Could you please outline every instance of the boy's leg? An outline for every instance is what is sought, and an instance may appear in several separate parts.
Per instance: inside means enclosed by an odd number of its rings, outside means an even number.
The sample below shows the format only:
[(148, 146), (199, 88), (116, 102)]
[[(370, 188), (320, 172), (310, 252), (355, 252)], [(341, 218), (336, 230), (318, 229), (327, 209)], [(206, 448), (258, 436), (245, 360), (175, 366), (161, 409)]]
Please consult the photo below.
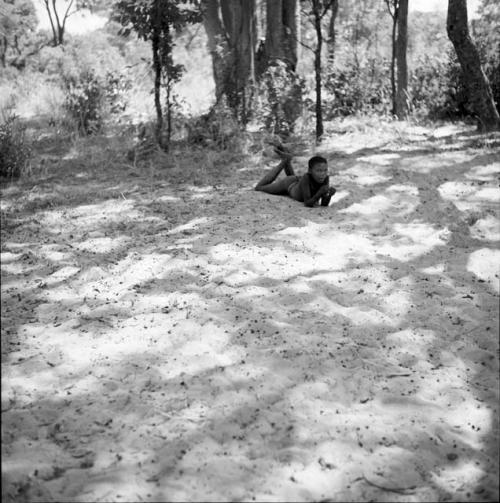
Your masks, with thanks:
[(299, 177), (292, 175), (291, 176), (287, 176), (278, 181), (273, 182), (265, 185), (260, 185), (255, 188), (255, 190), (264, 192), (269, 194), (276, 195), (288, 195), (288, 189), (291, 184), (296, 182)]
[(257, 184), (255, 187), (255, 190), (262, 190), (262, 187), (266, 186), (270, 184), (275, 181), (280, 172), (284, 169), (287, 163), (287, 160), (282, 160), (278, 165), (270, 169)]
[(285, 163), (284, 168), (285, 174), (288, 176), (294, 176), (295, 174), (292, 166), (291, 161), (293, 157), (293, 154), (292, 154), (286, 150), (277, 147), (273, 150), (281, 157), (283, 163)]
[(291, 163), (291, 158), (288, 158), (284, 160), (286, 163), (284, 167), (285, 174), (288, 176), (295, 176), (295, 173)]

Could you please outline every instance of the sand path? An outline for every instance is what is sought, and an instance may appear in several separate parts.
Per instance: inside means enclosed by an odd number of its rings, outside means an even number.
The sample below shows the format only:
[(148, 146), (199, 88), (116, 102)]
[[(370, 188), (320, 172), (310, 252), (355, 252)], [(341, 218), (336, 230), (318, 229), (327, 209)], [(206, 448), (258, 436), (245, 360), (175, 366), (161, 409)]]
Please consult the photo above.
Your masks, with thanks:
[[(347, 128), (332, 135), (323, 149), (336, 172), (331, 181), (339, 189), (329, 208), (308, 209), (290, 199), (269, 196), (250, 190), (263, 169), (257, 155), (219, 166), (201, 150), (198, 155), (210, 165), (197, 179), (181, 172), (123, 170), (123, 174), (88, 170), (83, 155), (55, 177), (9, 186), (2, 193), (2, 361), (3, 501), (498, 501), (498, 321), (500, 242), (498, 135), (479, 136), (466, 127), (431, 129), (387, 125), (384, 134)], [(296, 164), (301, 167), (311, 151), (304, 151)]]

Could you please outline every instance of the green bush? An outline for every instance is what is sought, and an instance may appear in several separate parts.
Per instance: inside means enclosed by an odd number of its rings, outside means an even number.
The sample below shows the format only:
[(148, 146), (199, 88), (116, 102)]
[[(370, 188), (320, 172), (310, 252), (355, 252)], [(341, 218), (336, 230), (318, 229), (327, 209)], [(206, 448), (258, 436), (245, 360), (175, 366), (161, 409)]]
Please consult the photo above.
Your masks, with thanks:
[(65, 102), (65, 107), (72, 119), (76, 122), (79, 132), (83, 134), (91, 134), (99, 132), (102, 128), (103, 124), (103, 112), (105, 91), (103, 86), (100, 81), (92, 70), (84, 70), (76, 76), (70, 75), (63, 77), (63, 82), (66, 93)]
[(263, 124), (265, 129), (276, 134), (286, 136), (293, 133), (295, 122), (301, 115), (303, 104), (304, 82), (296, 73), (290, 72), (284, 62), (278, 61), (265, 71), (260, 80), (257, 90), (257, 98), (253, 116), (254, 120)]
[[(346, 64), (327, 75), (324, 84), (324, 91), (323, 102), (326, 119), (351, 115), (360, 112), (374, 112), (383, 113), (391, 108), (391, 98), (389, 68), (389, 63), (385, 59), (380, 62), (371, 59), (365, 66), (361, 67), (351, 63)], [(311, 107), (315, 104), (311, 103)]]
[(452, 115), (454, 95), (449, 88), (449, 62), (445, 60), (437, 60), (424, 56), (417, 61), (415, 68), (409, 72), (409, 88), (411, 99), (411, 108), (417, 113), (434, 119), (448, 115)]
[(29, 144), (26, 138), (25, 129), (19, 122), (18, 118), (14, 115), (8, 115), (0, 124), (0, 177), (5, 178), (18, 178), (24, 173), (29, 166), (32, 152)]

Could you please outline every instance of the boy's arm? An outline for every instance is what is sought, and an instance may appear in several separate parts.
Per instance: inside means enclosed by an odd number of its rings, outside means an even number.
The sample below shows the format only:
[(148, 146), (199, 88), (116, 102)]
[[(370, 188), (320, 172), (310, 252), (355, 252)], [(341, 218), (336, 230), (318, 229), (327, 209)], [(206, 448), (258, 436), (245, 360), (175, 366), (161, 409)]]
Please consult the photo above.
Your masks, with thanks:
[(331, 186), (328, 190), (328, 191), (321, 199), (321, 205), (324, 206), (328, 206), (330, 203), (331, 197), (336, 193), (336, 189), (332, 187)]
[(309, 207), (313, 207), (317, 202), (321, 198), (325, 196), (328, 192), (329, 185), (329, 178), (327, 177), (325, 181), (315, 194), (311, 195), (311, 193), (308, 179), (305, 175), (301, 180), (302, 188), (301, 186), (305, 206)]

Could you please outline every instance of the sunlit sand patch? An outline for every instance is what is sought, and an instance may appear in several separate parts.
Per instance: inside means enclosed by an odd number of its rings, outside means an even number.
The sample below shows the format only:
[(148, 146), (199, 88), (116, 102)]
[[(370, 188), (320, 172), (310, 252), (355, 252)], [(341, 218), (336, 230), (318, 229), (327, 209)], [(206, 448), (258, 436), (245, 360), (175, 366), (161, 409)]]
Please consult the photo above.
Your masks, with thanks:
[[(140, 255), (133, 253), (128, 255), (106, 273), (105, 273), (114, 289), (122, 290), (136, 284), (143, 284), (152, 279), (164, 277), (166, 273), (172, 270), (185, 267), (184, 261), (174, 258), (169, 254), (153, 253)], [(81, 281), (92, 281), (94, 278), (81, 277)]]
[[(305, 274), (314, 268), (315, 264), (311, 264), (311, 261), (307, 259), (308, 255), (304, 252), (294, 251), (288, 251), (281, 247), (277, 247), (272, 250), (270, 248), (258, 246), (250, 246), (240, 247), (233, 244), (220, 244), (215, 246), (209, 251), (214, 260), (221, 262), (226, 270), (230, 275), (222, 281), (230, 280), (232, 285), (240, 284), (244, 281), (246, 276), (251, 279), (252, 277), (261, 276), (274, 279), (285, 279), (298, 274)], [(212, 279), (216, 282), (216, 277)]]
[(180, 233), (187, 231), (192, 231), (196, 229), (200, 226), (206, 226), (210, 222), (210, 218), (206, 217), (199, 217), (201, 218), (196, 218), (185, 224), (180, 225), (173, 228), (168, 231), (169, 235)]
[(364, 164), (360, 164), (342, 172), (342, 177), (348, 176), (349, 178), (353, 178), (355, 182), (361, 185), (373, 185), (384, 182), (388, 181), (392, 178), (390, 175), (385, 174), (388, 168), (378, 167), (374, 167), (368, 166)]
[(488, 241), (500, 241), (500, 220), (493, 215), (489, 215), (484, 218), (479, 219), (471, 228), (471, 237), (481, 240)]
[(396, 153), (389, 153), (387, 154), (376, 154), (368, 156), (358, 157), (356, 161), (361, 161), (380, 166), (388, 166), (392, 164), (394, 160), (401, 158), (401, 155)]
[(305, 255), (303, 267), (307, 264), (312, 262), (314, 267), (309, 267), (310, 270), (341, 270), (350, 260), (355, 259), (360, 261), (373, 259), (377, 254), (372, 241), (365, 236), (359, 234), (343, 232), (333, 229), (330, 224), (317, 224), (310, 221), (301, 227), (289, 227), (276, 233), (272, 238), (281, 242), (286, 242), (298, 249), (302, 249), (306, 252), (313, 251), (316, 256), (313, 261)]
[(64, 281), (75, 275), (80, 271), (80, 267), (70, 266), (66, 266), (59, 269), (53, 273), (47, 278), (46, 283), (50, 285), (55, 283)]
[(119, 236), (114, 238), (108, 237), (103, 237), (90, 239), (76, 244), (74, 247), (82, 251), (90, 251), (98, 253), (107, 253), (111, 252), (116, 251), (125, 247), (130, 241), (130, 239), (123, 236)]
[(445, 245), (450, 234), (447, 229), (435, 229), (432, 225), (421, 222), (412, 222), (407, 224), (397, 223), (392, 227), (396, 234), (389, 243), (380, 245), (377, 250), (380, 255), (385, 255), (403, 261), (413, 260), (417, 257), (427, 253), (435, 247)]
[(389, 187), (381, 194), (368, 198), (360, 203), (356, 203), (347, 208), (343, 209), (338, 213), (353, 213), (365, 216), (370, 216), (374, 219), (382, 220), (386, 215), (388, 211), (399, 216), (409, 214), (415, 210), (419, 203), (418, 191), (417, 187), (396, 184)]
[(373, 325), (383, 325), (392, 326), (396, 325), (399, 321), (388, 316), (383, 312), (377, 309), (371, 308), (365, 305), (349, 306), (345, 306), (335, 301), (335, 296), (331, 299), (323, 297), (313, 299), (309, 302), (304, 303), (303, 310), (306, 311), (316, 312), (320, 311), (323, 315), (335, 318), (339, 316), (343, 317), (349, 320), (353, 325), (358, 326), (366, 324)]
[(444, 273), (445, 269), (445, 264), (441, 263), (435, 265), (424, 268), (421, 269), (421, 272), (431, 275), (440, 275)]
[(157, 198), (156, 199), (157, 202), (177, 202), (181, 201), (181, 198), (176, 196), (166, 195), (164, 195)]
[(446, 182), (437, 188), (442, 198), (453, 202), (459, 211), (476, 210), (481, 210), (486, 206), (497, 205), (500, 200), (500, 189), (491, 187), (480, 188), (465, 182)]
[(477, 485), (481, 482), (485, 475), (485, 471), (472, 460), (458, 460), (454, 466), (450, 464), (441, 468), (440, 472), (432, 472), (429, 474), (433, 482), (436, 484), (448, 493), (452, 490), (456, 493)]
[(465, 175), (467, 179), (486, 181), (495, 181), (500, 174), (500, 163), (492, 163), (490, 164), (482, 165), (473, 168)]
[(431, 138), (439, 139), (443, 138), (462, 133), (467, 129), (462, 125), (457, 125), (449, 124), (451, 125), (440, 126), (435, 129), (434, 130), (431, 136)]
[(345, 190), (341, 190), (341, 191), (336, 192), (335, 196), (330, 200), (329, 206), (334, 206), (341, 201), (347, 197), (351, 194), (350, 192)]
[(390, 291), (384, 292), (383, 291), (378, 294), (384, 297), (377, 297), (377, 301), (379, 302), (384, 313), (393, 318), (402, 317), (407, 315), (412, 302), (412, 293), (411, 288), (407, 285), (400, 286), (396, 283)]
[(500, 292), (499, 277), (500, 250), (485, 248), (474, 251), (469, 257), (467, 265), (467, 270), (475, 275), (482, 280), (490, 284), (493, 289), (497, 292)]
[(366, 200), (362, 203), (356, 203), (347, 208), (340, 211), (340, 213), (357, 213), (365, 215), (373, 215), (381, 218), (380, 214), (388, 210), (392, 205), (392, 201), (387, 197), (382, 195), (378, 195), (370, 198)]
[(5, 251), (0, 253), (0, 262), (3, 266), (4, 265), (8, 263), (13, 262), (21, 258), (23, 254), (22, 252), (18, 253), (8, 252), (10, 251)]
[[(37, 270), (40, 266), (37, 264), (30, 264), (22, 262), (12, 262), (8, 263), (1, 263), (1, 268), (2, 272), (7, 273), (13, 275), (24, 275)], [(2, 285), (6, 285), (7, 282), (2, 281)]]

